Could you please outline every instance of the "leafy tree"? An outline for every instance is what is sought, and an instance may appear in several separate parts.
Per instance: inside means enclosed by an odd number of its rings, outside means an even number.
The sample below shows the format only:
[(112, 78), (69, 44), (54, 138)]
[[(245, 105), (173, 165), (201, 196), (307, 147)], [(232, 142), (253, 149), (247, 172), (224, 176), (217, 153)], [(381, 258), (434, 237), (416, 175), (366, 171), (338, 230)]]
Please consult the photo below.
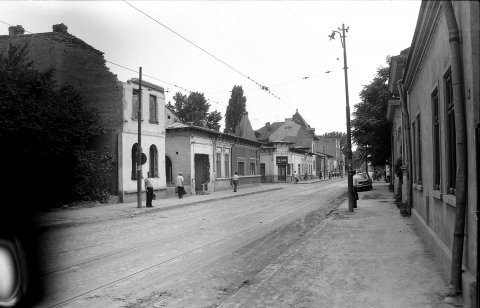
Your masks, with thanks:
[(222, 118), (221, 113), (215, 110), (211, 112), (209, 112), (210, 105), (205, 98), (203, 93), (197, 92), (192, 92), (187, 96), (177, 92), (173, 98), (175, 104), (168, 103), (167, 106), (174, 111), (182, 122), (191, 122), (197, 126), (202, 126), (202, 121), (206, 121), (208, 128), (218, 131), (220, 130), (220, 122)]
[[(5, 183), (1, 186), (12, 194), (17, 194), (16, 206), (24, 205), (33, 206), (45, 205), (52, 206), (73, 201), (74, 196), (73, 189), (75, 185), (75, 167), (81, 157), (77, 156), (86, 149), (93, 138), (102, 134), (103, 130), (94, 111), (84, 109), (81, 97), (70, 86), (58, 87), (53, 78), (56, 70), (50, 68), (44, 72), (39, 72), (27, 58), (28, 44), (22, 47), (10, 45), (6, 54), (0, 54), (0, 117), (0, 159), (3, 163), (3, 173), (9, 177), (4, 177)], [(28, 195), (24, 196), (23, 189), (28, 189)], [(92, 170), (93, 174), (88, 175), (94, 177), (96, 171)]]
[(235, 133), (236, 126), (239, 124), (243, 114), (246, 110), (246, 98), (244, 95), (243, 87), (239, 85), (235, 85), (232, 90), (231, 94), (231, 98), (229, 99), (229, 103), (226, 110), (225, 120), (225, 124), (224, 133)]
[(351, 122), (352, 126), (352, 136), (355, 143), (362, 149), (364, 157), (375, 166), (384, 165), (389, 163), (390, 155), (390, 136), (391, 126), (386, 117), (386, 112), (390, 95), (387, 84), (389, 73), (389, 67), (381, 67), (377, 70), (377, 74), (369, 85), (365, 85), (360, 93), (361, 102), (354, 106), (354, 110), (353, 114), (354, 118)]

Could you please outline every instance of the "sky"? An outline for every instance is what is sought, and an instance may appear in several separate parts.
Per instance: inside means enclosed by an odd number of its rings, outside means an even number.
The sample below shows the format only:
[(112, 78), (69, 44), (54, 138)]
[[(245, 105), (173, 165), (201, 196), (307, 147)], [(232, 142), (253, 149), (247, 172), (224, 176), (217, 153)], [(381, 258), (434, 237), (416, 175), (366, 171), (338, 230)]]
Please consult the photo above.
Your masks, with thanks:
[[(144, 80), (160, 85), (166, 89), (166, 102), (171, 101), (176, 91), (187, 95), (189, 91), (203, 92), (211, 105), (210, 110), (218, 110), (224, 116), (233, 85), (242, 85), (247, 100), (246, 106), (253, 129), (259, 129), (267, 122), (284, 121), (298, 111), (318, 135), (332, 131), (346, 132), (346, 110), (343, 50), (338, 32), (334, 41), (327, 36), (344, 25), (347, 29), (346, 41), (350, 110), (360, 101), (359, 94), (363, 87), (371, 82), (378, 68), (386, 65), (386, 57), (397, 55), (411, 44), (421, 2), (416, 1), (178, 1), (0, 1), (0, 35), (8, 35), (8, 25), (22, 25), (26, 31), (36, 33), (51, 32), (54, 24), (64, 23), (68, 28), (68, 32), (103, 52), (109, 68), (123, 83), (132, 78), (138, 78), (137, 69), (142, 66)], [(260, 87), (268, 87), (270, 93)]]

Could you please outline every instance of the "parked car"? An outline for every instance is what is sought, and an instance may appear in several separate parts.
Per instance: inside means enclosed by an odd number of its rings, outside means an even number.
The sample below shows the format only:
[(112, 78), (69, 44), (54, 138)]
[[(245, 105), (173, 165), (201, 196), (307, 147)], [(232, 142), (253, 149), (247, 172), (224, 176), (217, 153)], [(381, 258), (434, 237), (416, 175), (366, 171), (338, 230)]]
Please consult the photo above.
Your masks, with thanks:
[(356, 173), (353, 177), (353, 185), (356, 190), (356, 191), (367, 190), (371, 190), (372, 188), (372, 180), (370, 176), (368, 174), (364, 173)]

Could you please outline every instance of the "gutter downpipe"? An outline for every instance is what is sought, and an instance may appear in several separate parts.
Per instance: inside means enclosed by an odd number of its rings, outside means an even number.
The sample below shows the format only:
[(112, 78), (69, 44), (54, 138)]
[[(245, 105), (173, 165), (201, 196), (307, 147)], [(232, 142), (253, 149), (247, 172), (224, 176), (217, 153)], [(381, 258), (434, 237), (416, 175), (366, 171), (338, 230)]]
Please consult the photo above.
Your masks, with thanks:
[(406, 162), (408, 169), (408, 173), (406, 178), (407, 194), (407, 199), (406, 203), (408, 216), (411, 216), (411, 210), (413, 206), (413, 201), (412, 178), (413, 171), (412, 158), (412, 150), (410, 128), (410, 119), (409, 115), (407, 102), (407, 98), (404, 86), (403, 81), (399, 80), (397, 83), (398, 88), (402, 105), (402, 112), (403, 116), (402, 123), (402, 132), (404, 132), (404, 137), (406, 134), (406, 140), (405, 140), (407, 148), (406, 151), (407, 153)]
[(462, 266), (466, 213), (466, 185), (467, 181), (466, 166), (467, 162), (466, 141), (466, 121), (465, 109), (463, 71), (461, 55), (459, 31), (454, 12), (453, 6), (451, 1), (442, 1), (442, 5), (448, 28), (451, 59), (451, 64), (453, 95), (455, 118), (456, 144), (456, 209), (452, 255), (451, 278), (450, 295), (454, 296), (461, 293), (462, 281)]

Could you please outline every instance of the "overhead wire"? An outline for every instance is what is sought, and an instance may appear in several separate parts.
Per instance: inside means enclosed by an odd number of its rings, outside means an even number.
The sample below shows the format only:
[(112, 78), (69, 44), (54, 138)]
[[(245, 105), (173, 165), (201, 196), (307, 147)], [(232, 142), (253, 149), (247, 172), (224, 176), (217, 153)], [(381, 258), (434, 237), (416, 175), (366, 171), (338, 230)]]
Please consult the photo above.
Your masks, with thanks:
[(270, 91), (269, 87), (264, 85), (247, 75), (243, 73), (231, 65), (222, 60), (213, 54), (192, 41), (171, 28), (164, 24), (145, 12), (136, 7), (130, 3), (126, 0), (121, 0), (131, 7), (142, 14), (161, 26), (178, 36), (187, 42), (213, 58), (226, 66), (249, 80), (254, 83), (258, 86), (263, 90), (271, 95), (281, 101), (279, 97)]

